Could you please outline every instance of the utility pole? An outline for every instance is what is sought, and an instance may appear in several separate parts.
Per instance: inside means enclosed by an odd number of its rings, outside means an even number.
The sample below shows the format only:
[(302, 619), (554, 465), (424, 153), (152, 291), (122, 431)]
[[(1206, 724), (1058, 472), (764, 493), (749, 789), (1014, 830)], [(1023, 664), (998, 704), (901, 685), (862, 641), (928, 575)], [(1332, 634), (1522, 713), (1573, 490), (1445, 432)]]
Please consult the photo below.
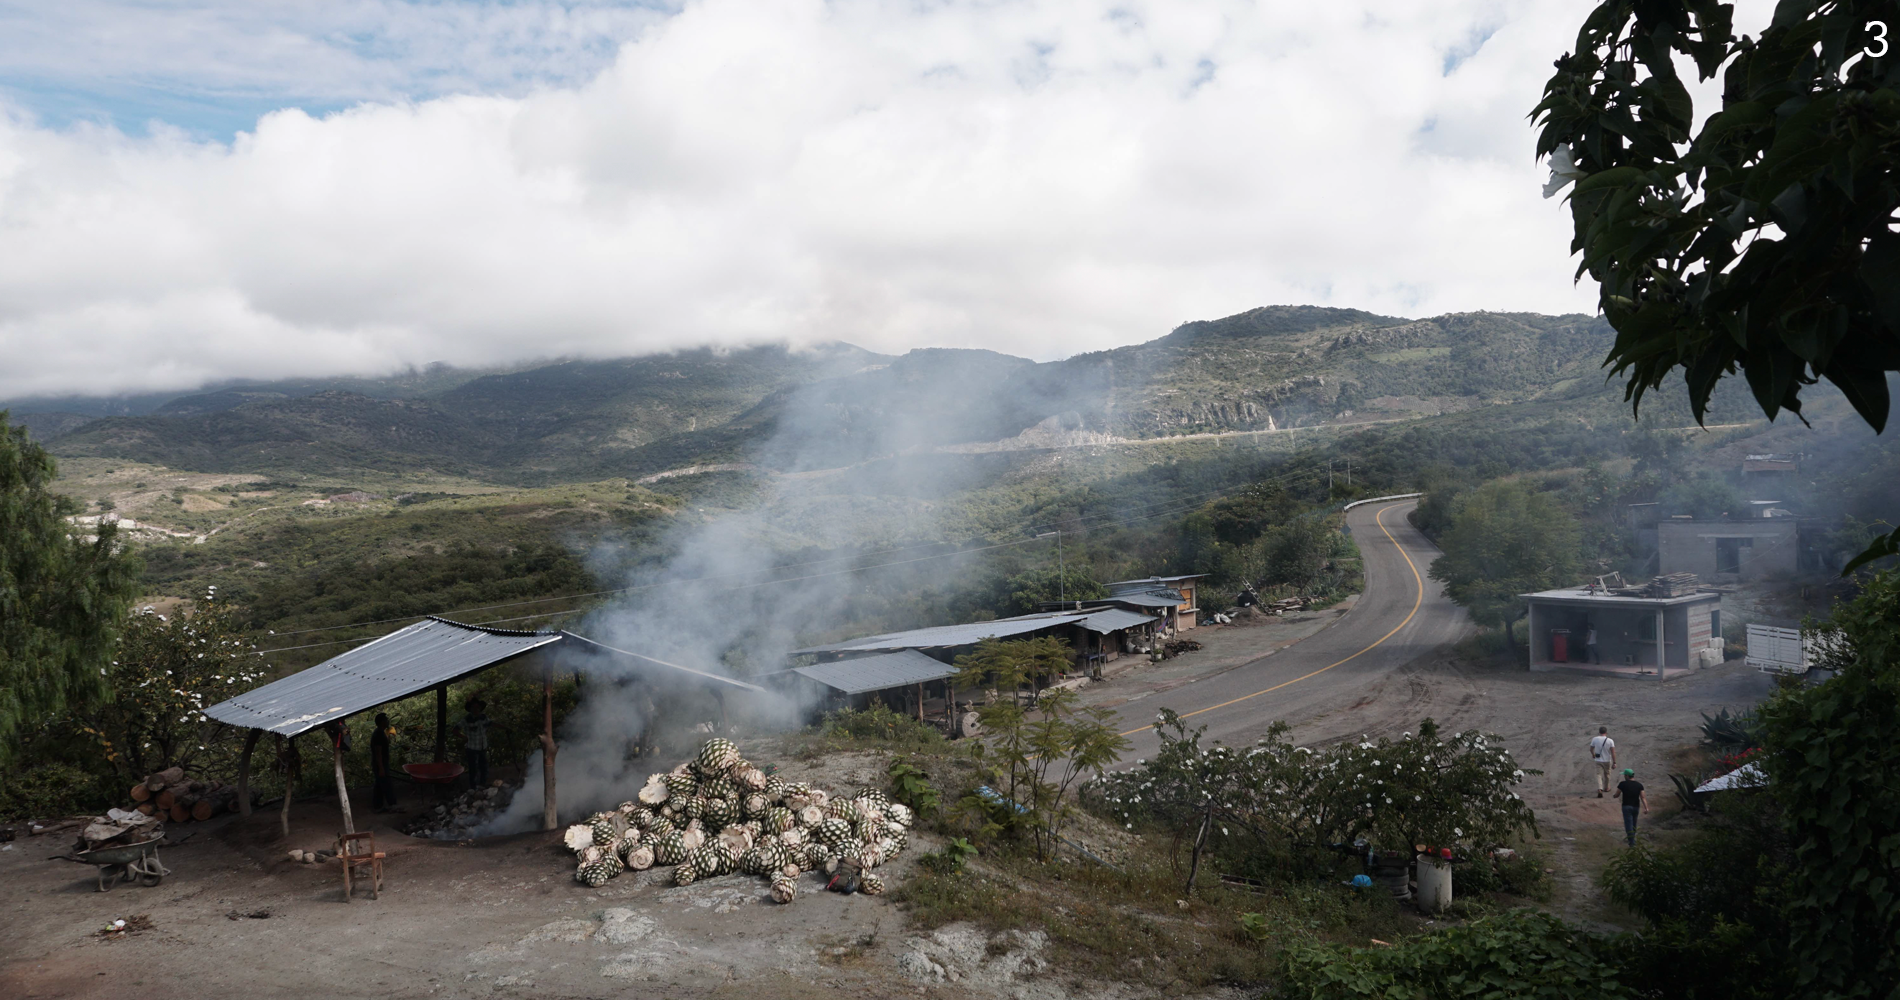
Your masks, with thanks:
[(1058, 551), (1058, 573), (1059, 603), (1066, 603), (1066, 572), (1062, 546), (1062, 534), (1059, 529), (1055, 531), (1041, 533), (1035, 536), (1039, 539), (1053, 536), (1056, 540)]

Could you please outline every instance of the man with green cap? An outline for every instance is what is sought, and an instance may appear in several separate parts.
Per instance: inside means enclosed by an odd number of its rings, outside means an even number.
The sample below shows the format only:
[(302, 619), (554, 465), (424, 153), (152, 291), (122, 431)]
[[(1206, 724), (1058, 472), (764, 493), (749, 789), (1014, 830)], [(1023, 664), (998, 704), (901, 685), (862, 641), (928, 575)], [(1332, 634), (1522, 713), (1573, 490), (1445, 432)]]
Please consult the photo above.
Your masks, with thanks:
[(1638, 809), (1647, 814), (1648, 806), (1643, 784), (1634, 780), (1634, 769), (1626, 768), (1622, 771), (1623, 779), (1617, 786), (1612, 797), (1621, 799), (1623, 817), (1628, 845), (1635, 846)]

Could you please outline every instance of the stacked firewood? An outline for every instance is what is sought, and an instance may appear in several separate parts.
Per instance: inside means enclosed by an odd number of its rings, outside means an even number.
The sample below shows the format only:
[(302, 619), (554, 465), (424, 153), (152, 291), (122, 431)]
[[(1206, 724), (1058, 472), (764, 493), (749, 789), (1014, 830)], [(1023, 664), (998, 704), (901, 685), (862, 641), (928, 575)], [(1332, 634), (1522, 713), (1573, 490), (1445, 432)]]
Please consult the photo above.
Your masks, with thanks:
[(137, 811), (146, 815), (156, 815), (175, 823), (207, 820), (220, 813), (237, 810), (239, 790), (234, 786), (185, 778), (182, 768), (173, 767), (155, 773), (130, 787), (129, 794)]

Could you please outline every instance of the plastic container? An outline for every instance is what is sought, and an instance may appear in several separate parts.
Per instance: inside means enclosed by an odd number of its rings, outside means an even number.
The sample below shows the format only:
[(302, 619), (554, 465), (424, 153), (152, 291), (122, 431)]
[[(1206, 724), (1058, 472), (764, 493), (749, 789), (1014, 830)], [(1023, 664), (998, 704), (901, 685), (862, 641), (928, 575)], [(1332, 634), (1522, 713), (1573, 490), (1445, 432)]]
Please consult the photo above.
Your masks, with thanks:
[(1451, 904), (1453, 896), (1452, 863), (1448, 860), (1421, 853), (1417, 858), (1417, 905), (1422, 912), (1435, 913), (1444, 911)]
[(1551, 654), (1551, 662), (1558, 663), (1568, 663), (1568, 649), (1570, 630), (1566, 629), (1554, 629), (1550, 631)]

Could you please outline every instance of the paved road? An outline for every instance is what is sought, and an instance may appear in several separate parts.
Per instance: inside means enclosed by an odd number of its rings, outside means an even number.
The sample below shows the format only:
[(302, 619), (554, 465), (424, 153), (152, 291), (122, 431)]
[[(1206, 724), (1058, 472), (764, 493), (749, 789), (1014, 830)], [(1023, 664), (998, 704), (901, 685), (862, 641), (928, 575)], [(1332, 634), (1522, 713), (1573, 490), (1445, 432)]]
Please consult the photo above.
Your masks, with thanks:
[(1141, 697), (1118, 706), (1120, 726), (1133, 744), (1123, 761), (1151, 756), (1158, 744), (1150, 725), (1155, 710), (1164, 706), (1189, 717), (1189, 724), (1207, 726), (1206, 740), (1218, 739), (1231, 745), (1251, 743), (1276, 719), (1296, 724), (1319, 713), (1358, 710), (1378, 683), (1408, 663), (1464, 636), (1472, 628), (1465, 612), (1445, 598), (1441, 586), (1424, 575), (1440, 551), (1405, 519), (1417, 501), (1362, 505), (1348, 512), (1347, 523), (1364, 556), (1366, 584), (1360, 600), (1338, 623), (1294, 645), (1230, 670), (1169, 691)]

